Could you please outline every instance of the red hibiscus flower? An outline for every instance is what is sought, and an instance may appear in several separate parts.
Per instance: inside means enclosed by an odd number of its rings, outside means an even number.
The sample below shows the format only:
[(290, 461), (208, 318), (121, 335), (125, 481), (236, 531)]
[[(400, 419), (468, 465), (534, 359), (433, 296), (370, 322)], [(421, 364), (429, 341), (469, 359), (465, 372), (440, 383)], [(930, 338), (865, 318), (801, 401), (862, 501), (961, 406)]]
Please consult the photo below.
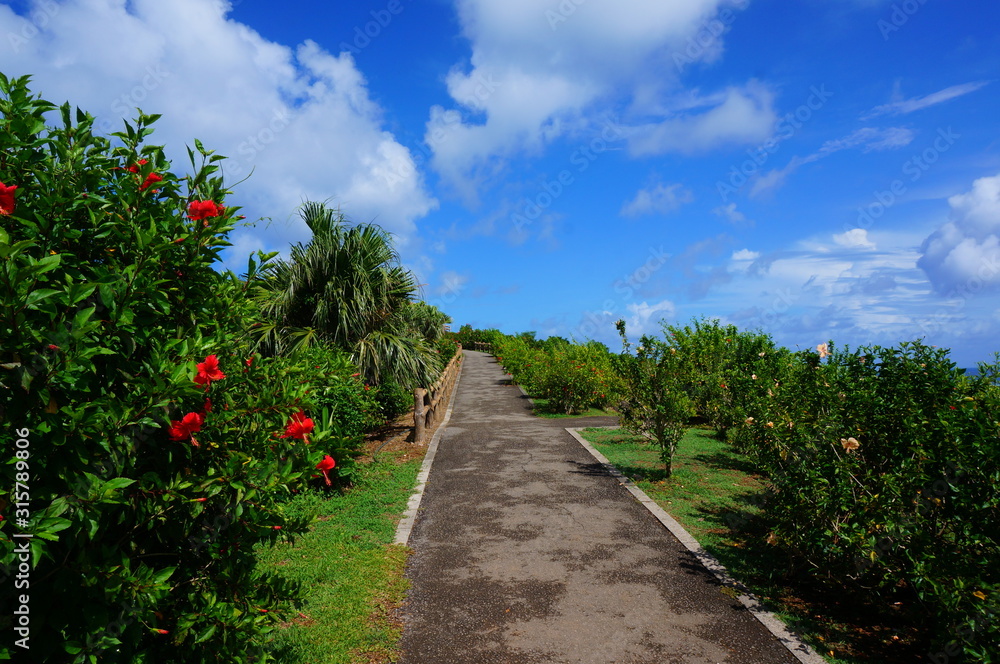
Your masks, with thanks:
[(143, 183), (138, 187), (141, 192), (154, 184), (163, 180), (163, 177), (155, 173), (150, 173), (145, 179)]
[(12, 214), (15, 209), (14, 193), (18, 187), (15, 185), (8, 186), (1, 182), (0, 183), (0, 216), (6, 216)]
[(188, 208), (188, 216), (193, 220), (200, 220), (212, 217), (219, 216), (223, 212), (225, 208), (211, 200), (196, 200), (190, 202)]
[(290, 420), (286, 425), (285, 432), (280, 438), (294, 438), (308, 441), (307, 435), (314, 431), (314, 424), (312, 419), (307, 417), (301, 409), (298, 413), (294, 414)]
[(212, 381), (220, 380), (226, 377), (224, 373), (220, 370), (218, 360), (216, 355), (212, 354), (207, 356), (203, 362), (197, 364), (197, 374), (194, 379), (194, 383), (208, 387)]
[(329, 455), (326, 455), (316, 466), (323, 474), (325, 479), (325, 483), (328, 487), (332, 484), (329, 475), (329, 471), (335, 467), (335, 459)]
[(193, 445), (197, 447), (198, 445), (197, 441), (193, 438), (193, 434), (199, 432), (204, 423), (204, 415), (196, 412), (191, 412), (186, 415), (179, 421), (171, 421), (171, 425), (169, 432), (172, 439), (179, 442), (182, 442), (190, 439)]

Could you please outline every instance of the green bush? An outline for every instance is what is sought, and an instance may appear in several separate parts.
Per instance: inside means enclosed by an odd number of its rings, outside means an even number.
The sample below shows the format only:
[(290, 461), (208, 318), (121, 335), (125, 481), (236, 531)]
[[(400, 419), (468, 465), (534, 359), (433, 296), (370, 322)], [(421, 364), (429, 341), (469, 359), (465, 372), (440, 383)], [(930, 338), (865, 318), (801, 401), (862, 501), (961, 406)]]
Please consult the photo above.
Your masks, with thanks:
[[(327, 453), (332, 432), (313, 423), (317, 395), (308, 393), (317, 378), (279, 361), (251, 357), (240, 339), (248, 321), (245, 289), (257, 266), (252, 261), (246, 282), (214, 269), (237, 210), (223, 206), (227, 192), (216, 172), (220, 158), (200, 146), (191, 155), (195, 174), (185, 179), (174, 176), (161, 148), (142, 144), (157, 116), (141, 116), (109, 140), (93, 134), (93, 117), (31, 97), (26, 80), (0, 77), (0, 183), (15, 195), (0, 217), (0, 410), (5, 448), (15, 458), (3, 465), (0, 502), (28, 504), (0, 524), (0, 561), (9, 570), (18, 560), (11, 534), (23, 513), (31, 539), (31, 656), (34, 661), (151, 663), (268, 661), (267, 638), (296, 594), (295, 587), (255, 570), (253, 547), (307, 530), (307, 520), (284, 515), (282, 504), (290, 492), (308, 482)], [(44, 115), (53, 111), (62, 125), (49, 128)], [(12, 611), (0, 619), (10, 629)]]
[(619, 320), (615, 325), (623, 340), (623, 350), (615, 362), (616, 369), (624, 384), (623, 397), (618, 407), (622, 427), (628, 431), (648, 437), (660, 447), (660, 456), (664, 464), (667, 478), (671, 475), (673, 457), (678, 443), (687, 429), (689, 420), (693, 413), (693, 404), (685, 389), (683, 368), (685, 360), (675, 346), (649, 336), (642, 336), (633, 354), (627, 338), (625, 321)]
[(414, 407), (414, 393), (394, 382), (385, 382), (373, 390), (382, 415), (385, 421), (392, 420), (406, 413)]
[[(769, 397), (750, 406), (745, 424), (733, 431), (732, 439), (765, 469), (776, 492), (767, 510), (775, 524), (774, 537), (820, 576), (866, 588), (887, 601), (901, 592), (920, 602), (929, 614), (934, 635), (941, 643), (960, 642), (970, 661), (993, 662), (1000, 647), (997, 599), (1000, 594), (1000, 493), (1000, 400), (996, 383), (986, 377), (969, 382), (943, 351), (914, 342), (895, 348), (868, 347), (852, 351), (821, 345), (818, 352), (797, 353), (783, 381), (772, 388)], [(998, 369), (984, 366), (985, 375)]]

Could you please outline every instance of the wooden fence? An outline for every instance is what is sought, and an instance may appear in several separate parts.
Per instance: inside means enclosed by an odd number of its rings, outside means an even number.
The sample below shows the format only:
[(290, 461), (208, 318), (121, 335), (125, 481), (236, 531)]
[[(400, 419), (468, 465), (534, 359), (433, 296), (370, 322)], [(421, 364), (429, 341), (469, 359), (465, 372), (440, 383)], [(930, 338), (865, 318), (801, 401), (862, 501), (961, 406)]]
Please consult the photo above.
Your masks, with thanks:
[(422, 444), (431, 437), (443, 418), (460, 373), (463, 357), (461, 345), (459, 345), (458, 351), (446, 367), (439, 378), (430, 389), (418, 388), (414, 390), (414, 443)]
[(483, 342), (473, 342), (472, 346), (472, 350), (489, 353), (493, 352), (492, 351), (492, 344)]

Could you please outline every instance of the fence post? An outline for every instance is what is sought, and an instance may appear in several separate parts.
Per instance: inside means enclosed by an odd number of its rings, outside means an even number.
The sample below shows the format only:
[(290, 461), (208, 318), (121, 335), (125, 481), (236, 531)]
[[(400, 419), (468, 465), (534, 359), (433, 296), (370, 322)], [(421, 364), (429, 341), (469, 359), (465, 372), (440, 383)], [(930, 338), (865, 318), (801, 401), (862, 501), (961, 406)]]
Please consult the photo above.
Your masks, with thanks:
[(414, 419), (415, 423), (414, 442), (420, 444), (424, 438), (425, 430), (425, 400), (426, 390), (422, 388), (416, 388), (414, 391)]

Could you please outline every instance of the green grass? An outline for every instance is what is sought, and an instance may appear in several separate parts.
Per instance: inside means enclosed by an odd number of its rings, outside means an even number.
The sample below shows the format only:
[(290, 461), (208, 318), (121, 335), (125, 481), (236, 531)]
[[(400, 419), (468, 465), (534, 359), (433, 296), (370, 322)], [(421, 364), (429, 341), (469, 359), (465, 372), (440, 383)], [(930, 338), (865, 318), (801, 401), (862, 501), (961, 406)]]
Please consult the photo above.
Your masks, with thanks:
[(673, 463), (673, 476), (666, 480), (657, 447), (640, 437), (617, 430), (588, 428), (581, 434), (676, 520), (737, 579), (744, 583), (777, 615), (830, 662), (838, 664), (890, 664), (915, 661), (928, 650), (920, 642), (919, 631), (904, 618), (884, 615), (877, 607), (864, 606), (845, 592), (832, 592), (808, 581), (806, 576), (793, 573), (793, 560), (777, 547), (768, 544), (769, 527), (766, 512), (767, 484), (750, 463), (707, 429), (690, 429), (678, 444)]
[(575, 414), (555, 413), (547, 410), (549, 400), (541, 398), (530, 397), (533, 403), (533, 415), (543, 418), (553, 419), (586, 417), (617, 416), (614, 412), (596, 408), (590, 408), (583, 412)]
[(387, 457), (377, 462), (359, 466), (355, 486), (343, 494), (315, 492), (300, 494), (287, 505), (289, 511), (316, 515), (318, 519), (309, 533), (298, 538), (294, 544), (280, 543), (258, 553), (262, 567), (304, 584), (307, 593), (298, 617), (278, 631), (274, 646), (282, 664), (340, 664), (395, 661), (400, 630), (388, 613), (404, 599), (408, 585), (403, 575), (408, 548), (392, 544), (396, 525), (416, 482), (420, 459), (399, 463)]

